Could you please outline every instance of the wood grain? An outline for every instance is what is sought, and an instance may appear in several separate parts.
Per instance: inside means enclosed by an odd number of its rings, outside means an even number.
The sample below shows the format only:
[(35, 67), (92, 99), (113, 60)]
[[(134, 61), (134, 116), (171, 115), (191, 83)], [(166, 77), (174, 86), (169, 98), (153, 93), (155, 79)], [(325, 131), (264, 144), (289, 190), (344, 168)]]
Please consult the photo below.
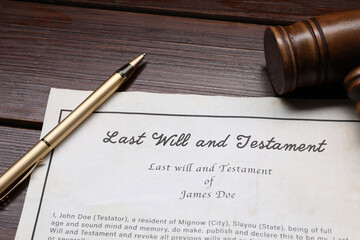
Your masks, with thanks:
[[(31, 148), (34, 143), (38, 140), (40, 135), (40, 131), (6, 127), (0, 126), (0, 175), (7, 169), (25, 153)], [(0, 239), (4, 240), (7, 239), (14, 239), (17, 227), (20, 217), (26, 192), (28, 181), (26, 181), (11, 196), (4, 206), (1, 207), (0, 214)]]
[(43, 119), (48, 94), (51, 87), (76, 89), (93, 90), (120, 66), (143, 52), (147, 53), (146, 62), (131, 82), (126, 86), (125, 90), (170, 93), (240, 96), (275, 96), (266, 73), (263, 49), (263, 32), (266, 26), (237, 23), (122, 12), (91, 9), (80, 9), (71, 7), (42, 4), (3, 1), (1, 5), (0, 28), (0, 73), (2, 79), (0, 83), (0, 119), (9, 119), (19, 121), (33, 122), (40, 125)]
[(41, 2), (46, 2), (87, 7), (113, 9), (126, 11), (130, 11), (190, 17), (222, 20), (254, 23), (267, 24), (286, 24), (323, 14), (330, 13), (343, 10), (347, 10), (360, 7), (360, 2), (356, 0), (344, 0), (340, 2), (337, 0), (331, 0), (327, 1), (323, 0), (304, 1), (294, 0), (271, 0), (267, 1), (259, 0), (210, 0), (204, 1), (182, 0), (161, 1), (157, 0), (139, 0), (135, 1), (129, 0), (101, 0), (44, 0)]

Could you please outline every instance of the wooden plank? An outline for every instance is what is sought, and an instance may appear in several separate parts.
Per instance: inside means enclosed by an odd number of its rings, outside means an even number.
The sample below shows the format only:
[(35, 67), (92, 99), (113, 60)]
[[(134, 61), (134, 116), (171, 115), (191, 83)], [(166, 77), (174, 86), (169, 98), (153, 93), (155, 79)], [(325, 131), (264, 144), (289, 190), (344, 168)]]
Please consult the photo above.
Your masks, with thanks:
[[(40, 134), (40, 131), (6, 127), (0, 126), (0, 176), (7, 169), (34, 145), (39, 138)], [(11, 196), (4, 206), (1, 207), (0, 222), (0, 239), (7, 240), (14, 239), (20, 217), (26, 192), (28, 181), (26, 181)]]
[(98, 8), (112, 9), (169, 15), (185, 16), (190, 17), (212, 19), (243, 22), (269, 24), (286, 24), (319, 15), (343, 10), (347, 10), (360, 7), (360, 2), (357, 0), (344, 0), (340, 2), (337, 0), (315, 0), (311, 1), (287, 0), (270, 0), (266, 1), (260, 0), (208, 0), (203, 2), (190, 0), (175, 0), (171, 1), (147, 0), (134, 1), (128, 0), (119, 0), (117, 1), (109, 0), (43, 0), (43, 2), (47, 2), (70, 5)]
[(147, 52), (146, 63), (137, 73), (133, 81), (128, 83), (124, 90), (170, 93), (240, 96), (275, 96), (266, 74), (263, 47), (263, 32), (266, 26), (237, 23), (124, 12), (90, 9), (52, 5), (3, 1), (1, 5), (0, 18), (0, 80), (0, 120), (33, 122), (41, 126), (50, 87), (93, 90), (121, 65), (143, 52)]

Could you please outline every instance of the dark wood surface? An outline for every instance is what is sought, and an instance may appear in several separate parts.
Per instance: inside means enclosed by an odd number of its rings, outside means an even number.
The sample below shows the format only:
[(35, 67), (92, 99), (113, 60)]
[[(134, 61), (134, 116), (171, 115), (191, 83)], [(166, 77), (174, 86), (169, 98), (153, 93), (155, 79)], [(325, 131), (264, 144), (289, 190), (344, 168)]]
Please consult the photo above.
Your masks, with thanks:
[(40, 0), (40, 2), (50, 2), (59, 4), (80, 6), (96, 8), (111, 9), (127, 11), (142, 12), (158, 14), (174, 16), (183, 16), (195, 18), (217, 19), (218, 20), (244, 22), (266, 24), (286, 24), (312, 17), (318, 15), (351, 9), (360, 7), (358, 0), (347, 0), (343, 1), (335, 0), (314, 0), (310, 1), (300, 0), (291, 0), (287, 1), (283, 0), (209, 0), (202, 1), (186, 0), (173, 0), (169, 1), (163, 0), (115, 0), (56, 0)]
[(264, 68), (265, 64), (262, 39), (264, 29), (263, 25), (246, 24), (156, 15), (92, 9), (80, 9), (70, 7), (12, 2), (4, 2), (2, 6), (0, 37), (0, 70), (5, 81), (1, 81), (0, 96), (5, 100), (0, 108), (0, 119), (13, 119), (38, 123), (42, 121), (50, 87), (65, 87), (73, 89), (93, 90), (121, 65), (143, 52), (147, 53), (146, 64), (136, 77), (128, 86), (128, 90), (176, 93), (197, 93), (211, 95), (254, 96), (272, 96), (273, 92)]
[[(8, 168), (30, 148), (38, 140), (40, 135), (40, 131), (36, 130), (32, 130), (21, 128), (17, 128), (0, 126), (0, 154), (1, 158), (0, 163), (0, 172), (1, 174)], [(11, 196), (9, 200), (0, 209), (0, 239), (14, 239), (17, 227), (20, 217), (22, 208), (26, 193), (26, 187), (29, 181), (27, 181), (19, 187)]]
[[(242, 97), (265, 96), (275, 96), (266, 72), (263, 45), (263, 34), (266, 26), (276, 23), (286, 24), (317, 15), (347, 9), (360, 7), (360, 2), (356, 1), (314, 1), (199, 1), (97, 1), (93, 0), (35, 2), (0, 1), (0, 170), (0, 174), (33, 145), (39, 137), (50, 87), (93, 90), (120, 66), (143, 52), (147, 53), (146, 61), (131, 81), (122, 90), (131, 91), (232, 96)], [(26, 182), (0, 211), (0, 240), (14, 238), (21, 212), (26, 189)], [(324, 97), (343, 97), (343, 89), (333, 87)], [(311, 92), (300, 93), (295, 96), (308, 97)]]

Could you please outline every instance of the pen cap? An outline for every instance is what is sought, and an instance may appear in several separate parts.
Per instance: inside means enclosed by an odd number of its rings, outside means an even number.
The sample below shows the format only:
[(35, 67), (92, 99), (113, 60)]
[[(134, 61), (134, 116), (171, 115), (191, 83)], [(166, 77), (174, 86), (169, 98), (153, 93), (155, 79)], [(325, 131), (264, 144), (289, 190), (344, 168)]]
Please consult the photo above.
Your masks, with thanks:
[(286, 26), (271, 26), (266, 29), (264, 35), (264, 46), (267, 69), (269, 77), (275, 91), (279, 94), (283, 94), (292, 91), (298, 87), (311, 86), (333, 83), (338, 83), (342, 82), (347, 73), (356, 66), (360, 66), (360, 9), (354, 9), (354, 10), (320, 16)]

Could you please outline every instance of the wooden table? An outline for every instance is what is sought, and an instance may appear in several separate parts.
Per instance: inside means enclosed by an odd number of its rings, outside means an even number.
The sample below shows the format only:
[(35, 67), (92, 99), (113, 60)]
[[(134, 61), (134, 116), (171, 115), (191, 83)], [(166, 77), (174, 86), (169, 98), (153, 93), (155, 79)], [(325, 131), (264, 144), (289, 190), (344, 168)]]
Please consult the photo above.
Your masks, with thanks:
[[(89, 90), (93, 90), (120, 66), (143, 52), (147, 53), (146, 62), (123, 90), (129, 91), (234, 96), (240, 97), (275, 96), (267, 76), (263, 48), (263, 33), (266, 26), (273, 24), (287, 24), (321, 14), (360, 7), (359, 0), (345, 0), (340, 2), (335, 0), (292, 1), (278, 0), (261, 1), (257, 0), (214, 0), (200, 1), (186, 0), (160, 1), (156, 0), (144, 1), (54, 0), (50, 1), (22, 2), (0, 1), (0, 174), (9, 167), (31, 147), (39, 137), (50, 87)], [(14, 239), (22, 208), (27, 186), (27, 181), (12, 196), (0, 212), (0, 239)], [(287, 97), (344, 97), (343, 91), (337, 87), (321, 93), (307, 90), (287, 95)]]

